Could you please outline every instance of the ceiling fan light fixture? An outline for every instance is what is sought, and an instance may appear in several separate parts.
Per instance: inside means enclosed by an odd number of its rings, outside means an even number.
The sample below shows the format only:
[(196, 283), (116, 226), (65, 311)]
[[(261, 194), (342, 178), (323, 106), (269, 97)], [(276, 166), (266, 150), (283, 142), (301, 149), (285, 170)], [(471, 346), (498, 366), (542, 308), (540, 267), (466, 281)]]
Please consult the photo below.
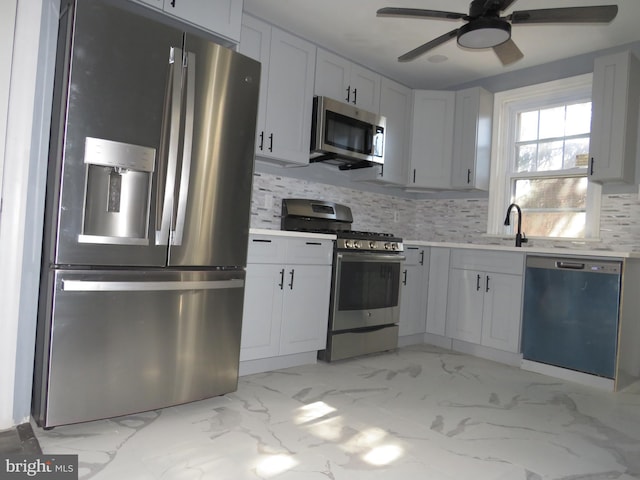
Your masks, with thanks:
[(507, 22), (498, 18), (478, 18), (471, 21), (460, 28), (458, 33), (457, 42), (460, 46), (473, 49), (477, 49), (490, 48), (501, 44), (510, 39), (511, 33), (511, 25)]

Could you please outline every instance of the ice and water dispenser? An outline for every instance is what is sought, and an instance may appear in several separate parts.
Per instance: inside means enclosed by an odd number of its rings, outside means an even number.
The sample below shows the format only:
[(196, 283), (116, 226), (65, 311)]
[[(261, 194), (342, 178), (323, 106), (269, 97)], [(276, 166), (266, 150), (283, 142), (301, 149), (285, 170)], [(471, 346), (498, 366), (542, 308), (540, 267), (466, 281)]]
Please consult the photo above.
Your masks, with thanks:
[(145, 245), (149, 244), (149, 221), (152, 181), (155, 164), (156, 149), (152, 148), (102, 139), (86, 137), (84, 161), (86, 169), (85, 191), (82, 233), (79, 237), (79, 241), (85, 243), (124, 244)]

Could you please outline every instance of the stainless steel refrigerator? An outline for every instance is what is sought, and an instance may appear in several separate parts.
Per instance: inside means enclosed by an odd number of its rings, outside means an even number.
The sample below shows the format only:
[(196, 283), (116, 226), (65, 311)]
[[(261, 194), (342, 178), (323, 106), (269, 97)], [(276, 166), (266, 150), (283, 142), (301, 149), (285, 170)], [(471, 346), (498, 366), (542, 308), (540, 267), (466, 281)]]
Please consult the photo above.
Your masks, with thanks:
[(149, 19), (111, 1), (81, 0), (62, 2), (51, 137), (32, 414), (40, 426), (48, 427), (150, 410), (227, 393), (236, 390), (248, 235), (260, 67), (259, 63), (198, 36)]

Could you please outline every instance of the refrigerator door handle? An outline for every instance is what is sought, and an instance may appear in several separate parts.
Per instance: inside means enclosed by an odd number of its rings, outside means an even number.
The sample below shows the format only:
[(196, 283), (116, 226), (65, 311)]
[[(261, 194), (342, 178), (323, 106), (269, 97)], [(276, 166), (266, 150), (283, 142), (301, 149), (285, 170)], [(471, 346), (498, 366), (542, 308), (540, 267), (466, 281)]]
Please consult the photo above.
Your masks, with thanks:
[(187, 52), (184, 59), (185, 63), (183, 66), (186, 77), (185, 112), (184, 136), (183, 145), (182, 164), (178, 194), (177, 208), (171, 240), (171, 245), (181, 245), (183, 236), (188, 196), (192, 153), (195, 109), (195, 86), (196, 64), (196, 55), (192, 52)]
[(155, 245), (168, 245), (173, 210), (178, 151), (178, 145), (180, 133), (182, 57), (182, 49), (175, 47), (171, 47), (169, 60), (170, 72), (168, 81), (163, 122), (163, 136), (164, 138), (168, 129), (168, 150), (165, 154), (165, 139), (163, 138), (158, 179), (157, 180), (158, 189), (156, 201), (156, 227), (161, 227), (156, 232)]
[(223, 289), (240, 288), (244, 286), (244, 279), (228, 279), (230, 280), (204, 281), (143, 281), (139, 282), (133, 281), (95, 281), (73, 280), (62, 280), (62, 290), (66, 292), (93, 292), (144, 291), (167, 291), (190, 290), (206, 290)]

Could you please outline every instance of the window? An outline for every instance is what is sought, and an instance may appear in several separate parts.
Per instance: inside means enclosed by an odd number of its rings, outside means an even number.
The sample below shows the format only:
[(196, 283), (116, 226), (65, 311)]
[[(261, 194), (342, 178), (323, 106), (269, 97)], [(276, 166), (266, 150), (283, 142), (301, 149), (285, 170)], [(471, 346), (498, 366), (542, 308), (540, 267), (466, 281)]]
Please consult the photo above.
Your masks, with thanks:
[[(591, 74), (495, 94), (494, 120), (497, 126), (494, 132), (494, 145), (499, 146), (493, 151), (490, 196), (489, 234), (511, 234), (518, 219), (513, 217), (509, 231), (503, 224), (506, 207), (511, 203), (517, 203), (522, 209), (522, 230), (530, 237), (559, 238), (586, 238), (595, 236), (598, 221), (600, 188), (589, 183), (587, 173), (591, 117)], [(512, 209), (512, 216), (518, 214)]]

